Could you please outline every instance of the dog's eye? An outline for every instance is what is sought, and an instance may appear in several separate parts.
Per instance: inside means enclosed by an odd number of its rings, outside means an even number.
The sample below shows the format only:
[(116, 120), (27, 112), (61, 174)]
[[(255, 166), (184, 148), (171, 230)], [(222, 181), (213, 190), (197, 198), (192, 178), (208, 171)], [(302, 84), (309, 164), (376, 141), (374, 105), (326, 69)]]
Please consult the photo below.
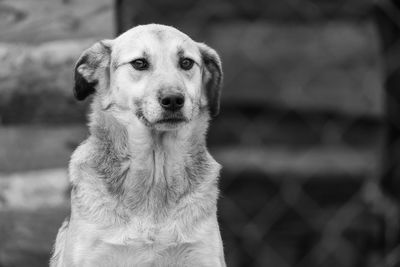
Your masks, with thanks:
[(131, 65), (137, 70), (141, 70), (139, 71), (145, 70), (149, 68), (149, 64), (147, 60), (145, 59), (137, 59), (133, 61), (132, 60)]
[(181, 68), (185, 70), (189, 70), (193, 67), (194, 61), (192, 59), (188, 58), (182, 58), (179, 63)]

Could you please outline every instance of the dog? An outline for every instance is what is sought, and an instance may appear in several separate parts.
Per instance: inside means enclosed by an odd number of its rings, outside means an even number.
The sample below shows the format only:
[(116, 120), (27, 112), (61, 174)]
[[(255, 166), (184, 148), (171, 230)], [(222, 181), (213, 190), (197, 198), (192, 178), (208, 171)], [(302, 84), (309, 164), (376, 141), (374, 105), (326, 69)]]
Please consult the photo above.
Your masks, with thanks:
[(56, 238), (53, 255), (49, 263), (51, 267), (169, 266), (174, 267), (186, 266), (213, 267), (226, 266), (217, 217), (218, 182), (220, 166), (209, 153), (206, 146), (206, 133), (210, 119), (218, 114), (223, 75), (220, 59), (216, 51), (204, 44), (196, 42), (186, 35), (173, 27), (155, 24), (134, 27), (113, 40), (103, 40), (84, 51), (76, 64), (74, 94), (79, 101), (93, 95), (89, 120), (90, 135), (73, 153), (68, 167), (71, 184), (71, 215), (63, 223)]

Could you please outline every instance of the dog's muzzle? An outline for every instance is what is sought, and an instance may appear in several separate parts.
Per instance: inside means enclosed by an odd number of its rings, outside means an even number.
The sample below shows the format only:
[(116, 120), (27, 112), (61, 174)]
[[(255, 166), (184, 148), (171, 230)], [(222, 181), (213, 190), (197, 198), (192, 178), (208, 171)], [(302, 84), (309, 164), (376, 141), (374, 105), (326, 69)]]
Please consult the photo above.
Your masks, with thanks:
[[(178, 127), (178, 126), (188, 122), (189, 120), (185, 113), (184, 106), (185, 108), (185, 95), (177, 90), (167, 90), (169, 91), (160, 92), (156, 101), (159, 106), (159, 108), (150, 105), (146, 107), (142, 102), (137, 103), (138, 108), (136, 112), (136, 116), (148, 127), (154, 127), (157, 129), (172, 129)], [(145, 112), (148, 111), (148, 114)]]

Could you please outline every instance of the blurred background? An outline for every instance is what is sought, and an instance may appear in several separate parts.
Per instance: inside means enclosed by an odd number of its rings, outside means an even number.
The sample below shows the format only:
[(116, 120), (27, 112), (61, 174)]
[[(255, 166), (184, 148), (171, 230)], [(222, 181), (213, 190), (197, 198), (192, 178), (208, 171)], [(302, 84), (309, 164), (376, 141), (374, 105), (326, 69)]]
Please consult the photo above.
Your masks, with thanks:
[(280, 0), (52, 0), (0, 0), (0, 267), (47, 266), (56, 232), (69, 211), (67, 168), (69, 157), (76, 146), (87, 137), (86, 116), (88, 104), (75, 101), (72, 94), (74, 64), (82, 51), (97, 40), (111, 38), (135, 25), (153, 22), (173, 25), (197, 40), (206, 42), (220, 53), (224, 64), (225, 78), (221, 115), (212, 122), (208, 140), (211, 152), (223, 166), (220, 185), (219, 217), (228, 267), (264, 266), (269, 267), (379, 267), (400, 266), (400, 226), (399, 222), (400, 168), (400, 41), (400, 0)]

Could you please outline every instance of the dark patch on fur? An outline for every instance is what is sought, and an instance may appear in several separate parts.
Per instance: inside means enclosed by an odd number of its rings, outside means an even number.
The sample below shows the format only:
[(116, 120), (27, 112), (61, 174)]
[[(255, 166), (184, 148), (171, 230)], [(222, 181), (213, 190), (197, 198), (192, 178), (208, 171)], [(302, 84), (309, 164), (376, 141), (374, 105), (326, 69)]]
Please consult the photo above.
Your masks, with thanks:
[[(97, 171), (98, 175), (106, 182), (108, 191), (113, 195), (122, 195), (124, 192), (123, 185), (129, 172), (129, 167), (124, 166), (129, 159), (130, 158), (127, 145), (128, 143), (126, 130), (118, 122), (113, 121), (111, 126), (106, 120), (116, 120), (112, 118), (103, 118), (103, 122), (92, 127), (92, 133), (98, 140), (96, 147), (96, 151), (92, 161), (92, 168)], [(119, 140), (114, 140), (116, 136)], [(114, 130), (114, 134), (110, 132)]]
[(112, 70), (114, 71), (118, 68), (120, 63), (117, 61), (113, 61), (111, 65)]
[(183, 58), (185, 54), (185, 53), (184, 49), (182, 47), (178, 47), (177, 52), (177, 54), (179, 58)]
[(154, 30), (152, 31), (155, 36), (156, 36), (157, 40), (161, 42), (164, 38), (165, 36), (165, 34), (163, 30), (162, 30), (156, 29), (158, 30)]
[(210, 169), (210, 167), (207, 160), (205, 148), (203, 148), (196, 151), (191, 151), (190, 156), (185, 163), (185, 176), (191, 186), (189, 187), (195, 187), (202, 182), (204, 178), (207, 174)]

